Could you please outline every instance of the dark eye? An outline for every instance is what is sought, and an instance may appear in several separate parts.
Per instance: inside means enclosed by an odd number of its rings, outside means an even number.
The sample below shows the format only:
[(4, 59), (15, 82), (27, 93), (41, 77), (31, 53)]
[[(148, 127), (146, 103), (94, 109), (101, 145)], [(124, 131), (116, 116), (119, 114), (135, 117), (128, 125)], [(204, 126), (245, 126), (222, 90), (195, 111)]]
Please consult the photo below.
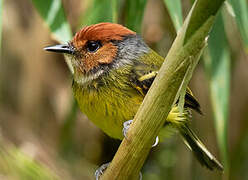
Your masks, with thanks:
[(88, 41), (86, 46), (88, 51), (92, 53), (98, 50), (101, 46), (101, 45), (100, 41)]

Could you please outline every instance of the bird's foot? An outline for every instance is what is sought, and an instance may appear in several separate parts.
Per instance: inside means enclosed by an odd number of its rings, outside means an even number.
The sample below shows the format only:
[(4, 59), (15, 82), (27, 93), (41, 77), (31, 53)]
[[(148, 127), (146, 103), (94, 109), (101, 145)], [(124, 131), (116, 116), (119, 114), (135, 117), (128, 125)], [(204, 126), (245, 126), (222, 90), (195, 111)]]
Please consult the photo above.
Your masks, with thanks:
[[(122, 131), (125, 138), (127, 137), (127, 133), (130, 127), (130, 125), (131, 125), (133, 120), (129, 120), (123, 123), (123, 130)], [(155, 140), (155, 143), (151, 146), (153, 147), (157, 146), (159, 142), (159, 137), (157, 136)]]
[[(104, 171), (106, 170), (110, 163), (111, 162), (107, 163), (106, 163), (100, 166), (95, 172), (95, 174), (96, 180), (100, 180), (100, 176), (103, 175)], [(142, 174), (140, 171), (139, 176), (140, 177), (139, 180), (142, 180)]]
[(111, 162), (107, 163), (106, 163), (100, 166), (95, 172), (95, 174), (96, 180), (99, 180), (101, 175), (103, 175), (104, 171), (106, 170), (110, 163)]
[(129, 121), (125, 121), (123, 124), (123, 128), (122, 131), (125, 138), (127, 137), (127, 133), (129, 128), (130, 128), (130, 124), (131, 125), (133, 120), (127, 120)]

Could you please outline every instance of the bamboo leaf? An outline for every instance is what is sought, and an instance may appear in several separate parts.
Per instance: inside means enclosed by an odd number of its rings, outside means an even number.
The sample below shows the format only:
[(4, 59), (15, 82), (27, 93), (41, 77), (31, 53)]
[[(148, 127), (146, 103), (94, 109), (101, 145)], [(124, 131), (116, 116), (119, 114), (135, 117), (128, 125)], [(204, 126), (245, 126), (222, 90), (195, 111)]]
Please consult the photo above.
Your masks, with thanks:
[(111, 0), (93, 0), (90, 6), (87, 11), (82, 20), (82, 24), (89, 25), (98, 23), (103, 22), (113, 22), (117, 23), (118, 19), (118, 9), (119, 1), (115, 0), (109, 1)]
[[(188, 43), (187, 42), (195, 32), (196, 31), (198, 30), (200, 26), (202, 26), (205, 21), (210, 17), (214, 17), (215, 15), (215, 14), (222, 4), (223, 2), (223, 0), (215, 0), (214, 2), (206, 0), (204, 1), (201, 2), (203, 3), (195, 3), (195, 11), (192, 12), (192, 17), (189, 23), (186, 34), (185, 33), (184, 44)], [(204, 7), (206, 8), (201, 8)], [(201, 14), (200, 16), (198, 15)]]
[(48, 25), (56, 40), (60, 41), (61, 42), (66, 42), (70, 40), (72, 36), (71, 30), (68, 22), (67, 22), (61, 0), (32, 0), (33, 3), (36, 8), (41, 16), (47, 24)]
[(248, 5), (246, 0), (229, 0), (230, 4), (231, 4), (234, 11), (236, 20), (239, 30), (240, 31), (243, 42), (246, 48), (246, 52), (248, 53)]
[(183, 23), (182, 9), (181, 5), (181, 1), (179, 0), (173, 0), (175, 1), (169, 0), (164, 0), (164, 2), (167, 8), (172, 21), (175, 28), (177, 32), (178, 32), (178, 31), (181, 27)]
[(125, 25), (129, 28), (139, 33), (141, 32), (141, 28), (144, 12), (147, 0), (126, 0), (125, 17)]
[(208, 50), (209, 50), (208, 56), (205, 56), (205, 65), (209, 79), (210, 90), (212, 107), (214, 115), (214, 119), (218, 143), (220, 148), (220, 152), (225, 165), (225, 169), (228, 170), (228, 163), (227, 140), (227, 128), (229, 112), (229, 105), (230, 83), (230, 53), (228, 47), (226, 35), (225, 33), (223, 20), (220, 12), (217, 17), (216, 21), (210, 34)]

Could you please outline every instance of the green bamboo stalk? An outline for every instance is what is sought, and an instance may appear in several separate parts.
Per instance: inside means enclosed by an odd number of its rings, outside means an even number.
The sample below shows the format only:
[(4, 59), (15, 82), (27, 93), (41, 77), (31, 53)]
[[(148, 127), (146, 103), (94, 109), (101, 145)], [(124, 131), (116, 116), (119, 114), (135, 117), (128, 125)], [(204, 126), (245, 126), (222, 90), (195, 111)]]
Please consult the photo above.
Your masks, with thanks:
[(198, 59), (206, 43), (206, 39), (214, 21), (215, 16), (224, 1), (225, 0), (218, 0), (214, 1), (208, 0), (197, 0), (194, 4), (175, 40), (155, 80), (137, 113), (126, 137), (123, 141), (111, 163), (101, 178), (104, 180), (115, 179), (121, 180), (138, 178), (141, 169), (143, 165), (156, 136), (157, 136), (170, 110), (187, 71)]

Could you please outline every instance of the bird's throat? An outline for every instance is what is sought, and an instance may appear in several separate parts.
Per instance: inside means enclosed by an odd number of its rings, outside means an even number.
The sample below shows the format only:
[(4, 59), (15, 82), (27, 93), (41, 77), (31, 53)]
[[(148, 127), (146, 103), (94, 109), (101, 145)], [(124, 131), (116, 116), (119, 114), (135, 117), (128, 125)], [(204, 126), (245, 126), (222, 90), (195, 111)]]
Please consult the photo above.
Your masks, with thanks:
[(93, 73), (91, 72), (83, 72), (77, 69), (77, 71), (76, 69), (74, 73), (73, 77), (74, 75), (74, 80), (80, 85), (84, 86), (88, 84), (91, 84), (92, 81), (98, 79), (104, 72), (104, 71), (100, 69), (97, 71)]

